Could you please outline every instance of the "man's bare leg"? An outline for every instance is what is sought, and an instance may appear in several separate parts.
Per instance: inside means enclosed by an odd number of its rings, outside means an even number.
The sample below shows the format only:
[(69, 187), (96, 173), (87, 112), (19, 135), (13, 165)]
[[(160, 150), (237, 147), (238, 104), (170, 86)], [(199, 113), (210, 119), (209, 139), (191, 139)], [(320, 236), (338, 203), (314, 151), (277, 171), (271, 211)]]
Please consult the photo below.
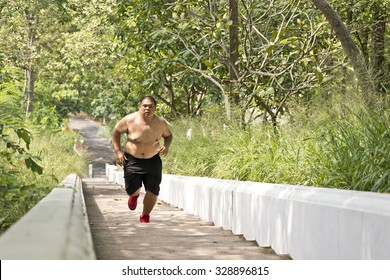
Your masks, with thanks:
[(140, 187), (139, 189), (129, 196), (128, 202), (128, 206), (130, 210), (134, 211), (136, 209), (137, 205), (137, 201), (139, 196), (140, 191)]
[(158, 197), (149, 191), (146, 191), (146, 193), (143, 202), (143, 210), (142, 215), (149, 215), (153, 209), (157, 201)]
[(140, 194), (141, 187), (137, 189), (134, 193), (130, 195), (130, 197), (137, 196)]

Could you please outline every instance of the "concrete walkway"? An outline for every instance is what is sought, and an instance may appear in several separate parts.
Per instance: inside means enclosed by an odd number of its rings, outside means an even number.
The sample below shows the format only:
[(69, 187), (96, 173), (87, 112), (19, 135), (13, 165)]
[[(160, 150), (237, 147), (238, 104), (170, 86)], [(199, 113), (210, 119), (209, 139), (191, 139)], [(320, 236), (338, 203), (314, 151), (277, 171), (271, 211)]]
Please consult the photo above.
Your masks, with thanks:
[(105, 172), (105, 163), (115, 164), (115, 158), (111, 144), (111, 139), (108, 139), (105, 135), (108, 133), (104, 133), (105, 127), (99, 123), (90, 119), (85, 116), (81, 115), (77, 115), (69, 118), (69, 122), (68, 127), (73, 130), (81, 134), (84, 138), (84, 142), (83, 146), (85, 150), (83, 154), (87, 154), (87, 162), (93, 164), (94, 168), (94, 176), (97, 175), (102, 176)]
[(142, 208), (142, 194), (139, 199), (137, 209), (131, 212), (127, 207), (127, 196), (124, 189), (120, 186), (112, 183), (104, 178), (84, 178), (83, 183), (84, 195), (97, 259), (112, 260), (136, 259), (149, 260), (173, 260), (177, 259), (188, 260), (232, 260), (287, 259), (289, 257), (276, 255), (271, 248), (259, 248), (255, 242), (246, 241), (242, 236), (236, 236), (231, 232), (215, 226), (183, 211), (159, 200), (152, 214), (150, 224), (141, 224), (138, 219)]
[(202, 221), (197, 217), (186, 213), (159, 200), (152, 213), (150, 224), (141, 224), (138, 219), (142, 208), (142, 194), (139, 200), (139, 205), (135, 211), (130, 211), (127, 206), (127, 195), (123, 187), (109, 181), (105, 177), (105, 162), (113, 163), (113, 152), (109, 139), (102, 137), (100, 132), (102, 128), (100, 124), (82, 116), (75, 116), (69, 119), (69, 127), (77, 131), (85, 137), (85, 147), (88, 151), (88, 162), (94, 165), (92, 178), (83, 178), (83, 189), (90, 226), (97, 259), (112, 260), (128, 259), (149, 260), (170, 260), (174, 259), (191, 260), (225, 260), (234, 259), (238, 260), (253, 259), (285, 259), (289, 257), (276, 255), (271, 248), (259, 248), (255, 242), (246, 241), (242, 236), (236, 236), (231, 232), (215, 226), (211, 223)]

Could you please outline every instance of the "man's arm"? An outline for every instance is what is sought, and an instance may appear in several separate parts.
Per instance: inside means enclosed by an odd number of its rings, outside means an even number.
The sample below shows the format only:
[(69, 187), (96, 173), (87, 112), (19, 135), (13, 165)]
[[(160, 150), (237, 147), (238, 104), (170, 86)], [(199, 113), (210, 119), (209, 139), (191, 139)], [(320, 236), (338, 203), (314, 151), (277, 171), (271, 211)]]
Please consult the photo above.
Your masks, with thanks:
[(125, 118), (124, 118), (118, 122), (115, 126), (113, 130), (113, 147), (116, 159), (117, 164), (121, 166), (123, 166), (125, 158), (124, 155), (121, 150), (121, 146), (120, 142), (121, 138), (121, 135), (126, 132), (127, 128)]
[(160, 155), (165, 155), (168, 153), (169, 149), (170, 146), (173, 140), (173, 136), (171, 131), (170, 130), (168, 125), (164, 119), (164, 126), (162, 136), (164, 140), (164, 143), (162, 147), (161, 146), (159, 151)]

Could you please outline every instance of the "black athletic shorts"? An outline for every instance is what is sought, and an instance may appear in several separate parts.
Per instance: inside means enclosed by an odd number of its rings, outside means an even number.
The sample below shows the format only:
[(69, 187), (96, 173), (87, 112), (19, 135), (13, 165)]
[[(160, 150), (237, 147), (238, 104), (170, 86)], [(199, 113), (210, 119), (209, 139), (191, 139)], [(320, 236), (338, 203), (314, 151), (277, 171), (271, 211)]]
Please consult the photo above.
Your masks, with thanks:
[(144, 189), (151, 192), (158, 197), (160, 189), (160, 185), (162, 178), (162, 162), (159, 154), (157, 154), (151, 158), (147, 159), (143, 159), (137, 158), (126, 152), (124, 154), (127, 159), (124, 165), (124, 170), (125, 188), (128, 195), (132, 194), (139, 189), (142, 185), (146, 188)]

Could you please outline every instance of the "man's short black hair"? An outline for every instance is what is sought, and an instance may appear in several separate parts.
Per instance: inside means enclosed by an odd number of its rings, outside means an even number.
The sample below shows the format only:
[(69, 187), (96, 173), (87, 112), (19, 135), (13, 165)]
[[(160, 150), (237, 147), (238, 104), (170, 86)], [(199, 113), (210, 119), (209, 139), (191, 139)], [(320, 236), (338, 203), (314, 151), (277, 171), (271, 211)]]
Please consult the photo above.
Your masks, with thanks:
[(152, 101), (154, 104), (156, 108), (157, 106), (157, 102), (154, 97), (150, 96), (145, 96), (141, 98), (139, 102), (140, 107), (141, 105), (143, 101), (143, 100), (148, 99)]

